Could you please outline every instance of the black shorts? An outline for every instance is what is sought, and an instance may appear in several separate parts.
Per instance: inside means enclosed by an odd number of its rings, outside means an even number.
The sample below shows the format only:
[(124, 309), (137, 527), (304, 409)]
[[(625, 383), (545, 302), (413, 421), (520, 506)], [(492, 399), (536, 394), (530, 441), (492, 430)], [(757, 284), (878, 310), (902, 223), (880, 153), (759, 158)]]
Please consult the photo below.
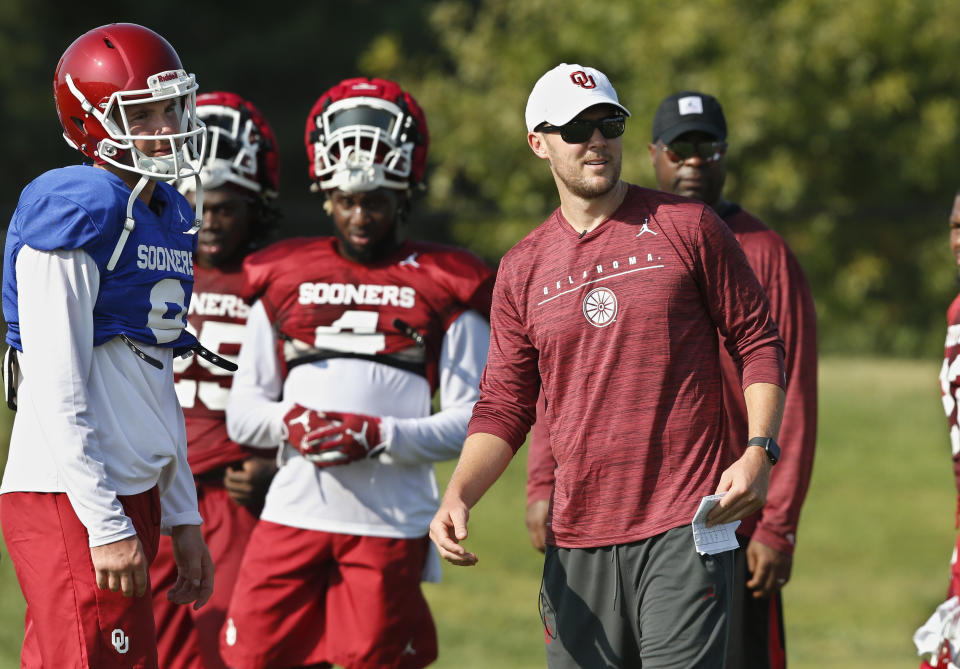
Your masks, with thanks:
[(607, 668), (626, 669), (724, 669), (731, 599), (733, 562), (732, 552), (702, 557), (695, 549), (689, 524), (631, 544), (585, 549), (547, 547), (540, 600), (549, 669)]

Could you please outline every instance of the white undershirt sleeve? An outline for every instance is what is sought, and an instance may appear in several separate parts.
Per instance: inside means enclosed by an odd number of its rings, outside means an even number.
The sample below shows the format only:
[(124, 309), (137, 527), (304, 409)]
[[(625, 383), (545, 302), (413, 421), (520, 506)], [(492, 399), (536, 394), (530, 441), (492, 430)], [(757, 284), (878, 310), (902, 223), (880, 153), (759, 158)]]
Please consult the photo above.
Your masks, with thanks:
[(388, 449), (380, 458), (400, 464), (420, 464), (458, 458), (466, 434), (473, 407), (479, 396), (479, 384), (489, 347), (490, 329), (486, 320), (476, 311), (466, 311), (452, 323), (445, 334), (438, 363), (439, 373), (440, 411), (424, 418), (405, 418), (383, 417), (381, 431)]
[(16, 268), (20, 335), (24, 350), (21, 362), (24, 378), (31, 387), (19, 400), (30, 402), (33, 415), (40, 417), (39, 428), (43, 443), (37, 446), (47, 449), (56, 467), (60, 483), (78, 517), (88, 531), (91, 546), (107, 544), (135, 534), (133, 523), (124, 513), (116, 492), (108, 485), (103, 453), (97, 435), (96, 416), (90, 405), (86, 385), (90, 377), (93, 354), (93, 312), (99, 289), (100, 275), (95, 261), (83, 250), (43, 252), (25, 246), (18, 253)]
[(251, 307), (244, 333), (244, 338), (237, 362), (238, 370), (234, 375), (226, 411), (226, 419), (228, 434), (233, 441), (246, 445), (265, 448), (275, 448), (283, 441), (285, 428), (283, 417), (294, 405), (294, 401), (278, 401), (282, 394), (284, 377), (276, 351), (276, 334), (262, 303), (258, 301)]

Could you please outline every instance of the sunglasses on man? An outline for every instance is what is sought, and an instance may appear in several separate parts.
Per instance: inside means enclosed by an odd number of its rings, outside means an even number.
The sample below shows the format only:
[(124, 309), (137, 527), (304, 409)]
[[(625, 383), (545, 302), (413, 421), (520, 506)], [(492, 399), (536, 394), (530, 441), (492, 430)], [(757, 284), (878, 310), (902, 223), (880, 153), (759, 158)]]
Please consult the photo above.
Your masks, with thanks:
[(574, 144), (587, 142), (592, 136), (595, 129), (599, 129), (604, 138), (611, 139), (621, 136), (625, 130), (625, 122), (626, 118), (623, 114), (594, 120), (574, 120), (560, 126), (555, 126), (544, 123), (535, 130), (547, 133), (559, 133), (565, 143)]
[(668, 144), (658, 144), (670, 161), (674, 163), (682, 163), (695, 155), (705, 162), (714, 162), (720, 159), (726, 152), (728, 145), (725, 141), (675, 141)]

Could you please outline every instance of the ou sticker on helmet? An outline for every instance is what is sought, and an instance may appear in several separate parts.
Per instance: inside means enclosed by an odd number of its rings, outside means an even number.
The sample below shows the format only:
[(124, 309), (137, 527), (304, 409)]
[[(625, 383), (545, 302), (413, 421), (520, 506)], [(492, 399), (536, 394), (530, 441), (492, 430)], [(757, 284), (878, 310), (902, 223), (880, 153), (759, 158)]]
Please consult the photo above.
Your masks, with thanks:
[(615, 321), (618, 311), (618, 301), (614, 292), (607, 287), (599, 287), (590, 291), (584, 298), (582, 304), (583, 315), (590, 324), (599, 328), (605, 327)]

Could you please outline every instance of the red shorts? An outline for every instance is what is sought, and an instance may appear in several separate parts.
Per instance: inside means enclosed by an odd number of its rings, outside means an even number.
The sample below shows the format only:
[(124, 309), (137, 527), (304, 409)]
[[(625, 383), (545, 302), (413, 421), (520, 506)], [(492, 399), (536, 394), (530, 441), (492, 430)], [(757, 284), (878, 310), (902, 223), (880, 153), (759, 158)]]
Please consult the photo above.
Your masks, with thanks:
[[(121, 593), (98, 589), (90, 553), (88, 534), (64, 493), (12, 492), (0, 496), (0, 515), (7, 547), (27, 604), (25, 635), (21, 659), (21, 667), (82, 667), (138, 669), (154, 669), (158, 667), (156, 640), (149, 586), (145, 596), (126, 598)], [(154, 489), (137, 495), (119, 497), (125, 513), (133, 522), (148, 562), (155, 557), (160, 528), (160, 506), (158, 490)]]
[(330, 663), (353, 669), (418, 669), (435, 661), (438, 652), (435, 627), (419, 584), (429, 548), (429, 538), (397, 539), (337, 534), (300, 529), (260, 520), (246, 548), (221, 640), (221, 652), (228, 665), (237, 669), (262, 669)]
[(246, 508), (234, 502), (222, 484), (202, 481), (197, 484), (198, 508), (203, 519), (202, 532), (216, 569), (216, 581), (213, 595), (206, 605), (199, 610), (169, 602), (165, 594), (176, 582), (177, 570), (172, 551), (172, 540), (166, 536), (161, 537), (158, 554), (150, 569), (150, 578), (153, 590), (153, 606), (156, 623), (160, 664), (164, 669), (227, 669), (219, 653), (219, 635), (237, 576), (243, 551), (257, 520)]

